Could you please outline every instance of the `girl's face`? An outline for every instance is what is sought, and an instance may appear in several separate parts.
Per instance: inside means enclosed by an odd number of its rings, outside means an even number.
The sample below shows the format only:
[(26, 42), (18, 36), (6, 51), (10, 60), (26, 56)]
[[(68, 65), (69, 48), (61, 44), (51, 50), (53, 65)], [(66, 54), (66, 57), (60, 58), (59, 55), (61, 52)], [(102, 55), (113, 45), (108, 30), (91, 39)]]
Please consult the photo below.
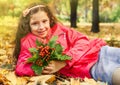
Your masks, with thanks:
[(30, 21), (31, 32), (35, 35), (39, 37), (40, 38), (45, 38), (47, 35), (50, 29), (50, 21), (48, 17), (46, 12), (42, 11), (40, 11), (36, 13), (31, 16)]

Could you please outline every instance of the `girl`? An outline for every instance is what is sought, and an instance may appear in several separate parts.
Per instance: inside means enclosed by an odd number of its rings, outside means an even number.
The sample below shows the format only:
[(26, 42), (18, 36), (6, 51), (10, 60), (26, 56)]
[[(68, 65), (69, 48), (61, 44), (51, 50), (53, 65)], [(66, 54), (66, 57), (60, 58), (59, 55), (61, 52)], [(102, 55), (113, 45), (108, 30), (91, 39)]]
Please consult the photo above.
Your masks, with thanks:
[(54, 63), (51, 63), (43, 69), (42, 74), (49, 74), (57, 72), (63, 75), (70, 77), (78, 77), (83, 78), (87, 77), (89, 78), (93, 78), (96, 80), (100, 80), (104, 82), (108, 82), (109, 85), (120, 85), (120, 73), (119, 75), (120, 69), (120, 57), (119, 52), (120, 54), (120, 49), (107, 46), (105, 42), (103, 40), (99, 39), (90, 40), (84, 35), (72, 29), (66, 27), (58, 23), (56, 19), (53, 15), (48, 6), (44, 5), (38, 5), (38, 4), (24, 10), (19, 23), (18, 28), (16, 35), (16, 39), (15, 46), (14, 55), (17, 59), (17, 63), (15, 71), (16, 74), (20, 76), (32, 76), (36, 75), (34, 71), (30, 68), (32, 64), (28, 63), (26, 63), (26, 60), (31, 57), (31, 54), (28, 49), (32, 47), (36, 47), (35, 43), (36, 39), (44, 43), (48, 43), (51, 38), (52, 37), (57, 35), (58, 36), (58, 40), (56, 42), (60, 43), (64, 48), (63, 52), (68, 55), (71, 56), (72, 59), (68, 61), (54, 61)]

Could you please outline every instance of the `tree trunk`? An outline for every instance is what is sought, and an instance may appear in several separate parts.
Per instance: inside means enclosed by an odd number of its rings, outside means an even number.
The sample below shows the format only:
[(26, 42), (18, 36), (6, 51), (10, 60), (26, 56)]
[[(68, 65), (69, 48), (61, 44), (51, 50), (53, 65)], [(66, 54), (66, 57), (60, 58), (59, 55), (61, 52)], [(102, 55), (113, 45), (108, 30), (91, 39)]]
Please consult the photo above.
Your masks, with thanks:
[(70, 14), (70, 21), (71, 27), (75, 27), (76, 29), (77, 25), (77, 12), (78, 0), (70, 0), (70, 5), (71, 9)]
[(99, 0), (93, 0), (93, 6), (92, 19), (92, 27), (91, 32), (98, 33), (100, 31), (99, 28)]

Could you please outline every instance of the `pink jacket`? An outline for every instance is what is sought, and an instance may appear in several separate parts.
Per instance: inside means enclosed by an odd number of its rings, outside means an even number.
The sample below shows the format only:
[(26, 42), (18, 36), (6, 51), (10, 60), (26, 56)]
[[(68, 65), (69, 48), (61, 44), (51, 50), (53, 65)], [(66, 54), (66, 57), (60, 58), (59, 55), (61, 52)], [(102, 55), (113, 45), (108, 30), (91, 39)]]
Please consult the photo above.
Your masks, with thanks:
[[(60, 73), (67, 76), (74, 77), (79, 77), (84, 78), (86, 77), (91, 78), (90, 72), (90, 68), (96, 63), (98, 59), (98, 55), (101, 47), (107, 44), (105, 43), (107, 42), (102, 41), (104, 40), (98, 39), (90, 40), (85, 36), (79, 32), (76, 31), (72, 29), (66, 27), (59, 24), (56, 24), (53, 28), (52, 27), (48, 36), (48, 39), (55, 35), (58, 35), (58, 39), (57, 42), (61, 44), (64, 48), (64, 53), (72, 57), (72, 60), (68, 61), (66, 61), (67, 65), (58, 72)], [(24, 75), (31, 76), (35, 75), (34, 71), (31, 68), (31, 64), (26, 63), (27, 58), (31, 57), (31, 53), (27, 50), (32, 47), (35, 47), (36, 36), (30, 33), (23, 38), (22, 37), (21, 44), (21, 49), (15, 71), (17, 75), (22, 76), (26, 76)]]

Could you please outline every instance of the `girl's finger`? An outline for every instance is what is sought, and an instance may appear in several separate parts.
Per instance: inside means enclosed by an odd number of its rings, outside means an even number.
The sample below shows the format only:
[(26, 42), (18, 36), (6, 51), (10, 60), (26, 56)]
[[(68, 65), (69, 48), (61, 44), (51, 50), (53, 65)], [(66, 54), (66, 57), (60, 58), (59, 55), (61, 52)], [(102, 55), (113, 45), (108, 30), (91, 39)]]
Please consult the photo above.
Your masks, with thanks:
[(47, 66), (43, 69), (46, 70), (50, 71), (53, 70), (53, 67), (49, 66)]
[(52, 68), (49, 67), (45, 67), (42, 72), (42, 74), (50, 74), (52, 72)]

